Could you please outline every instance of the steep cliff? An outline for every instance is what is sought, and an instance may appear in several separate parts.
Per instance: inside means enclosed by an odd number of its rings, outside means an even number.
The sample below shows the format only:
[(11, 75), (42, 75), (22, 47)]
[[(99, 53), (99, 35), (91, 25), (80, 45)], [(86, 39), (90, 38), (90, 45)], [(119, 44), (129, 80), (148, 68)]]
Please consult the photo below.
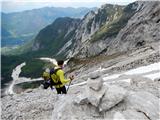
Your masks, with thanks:
[[(67, 51), (70, 47), (72, 45), (74, 33), (80, 21), (80, 19), (75, 19), (66, 17), (64, 18), (59, 18), (57, 19), (50, 25), (41, 30), (37, 36), (36, 37), (33, 45), (32, 46), (32, 50), (35, 51), (39, 52), (41, 54), (46, 54), (44, 53), (51, 55), (56, 55), (63, 54), (63, 55), (67, 54)], [(63, 49), (67, 50), (64, 53)]]
[[(144, 46), (151, 46), (152, 41), (153, 42), (157, 42), (160, 40), (158, 36), (159, 36), (160, 32), (160, 19), (159, 21), (160, 15), (160, 2), (156, 1), (146, 1), (148, 2), (142, 1), (143, 2), (138, 1), (128, 5), (126, 7), (109, 5), (102, 6), (97, 12), (90, 12), (82, 21), (81, 26), (77, 29), (75, 37), (76, 37), (76, 41), (72, 50), (72, 51), (69, 56), (73, 56), (79, 58), (89, 57), (98, 55), (102, 53), (109, 54), (107, 55), (112, 54), (118, 52), (126, 51), (130, 50)], [(108, 8), (109, 8), (110, 11), (108, 11)], [(107, 11), (105, 14), (104, 11)]]

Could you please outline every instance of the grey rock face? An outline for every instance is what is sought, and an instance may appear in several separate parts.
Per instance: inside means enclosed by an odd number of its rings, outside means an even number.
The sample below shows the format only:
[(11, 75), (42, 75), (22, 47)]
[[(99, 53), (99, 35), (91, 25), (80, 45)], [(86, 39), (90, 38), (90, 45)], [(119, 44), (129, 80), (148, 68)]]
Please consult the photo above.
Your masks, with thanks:
[[(77, 94), (57, 95), (51, 91), (38, 89), (33, 91), (29, 93), (24, 93), (19, 95), (15, 95), (11, 97), (6, 97), (2, 98), (2, 120), (11, 120), (15, 119), (19, 120), (24, 119), (32, 119), (39, 120), (44, 119), (49, 120), (47, 119), (58, 120), (80, 120), (84, 119), (93, 120), (100, 120), (98, 119), (105, 120), (109, 119), (112, 120), (121, 119), (125, 120), (132, 119), (155, 120), (158, 120), (159, 114), (159, 102), (158, 97), (156, 97), (152, 94), (148, 92), (141, 92), (142, 90), (138, 92), (133, 92), (130, 90), (127, 92), (124, 88), (114, 85), (102, 84), (102, 86), (98, 86), (93, 84), (100, 84), (100, 78), (94, 79), (90, 79), (86, 82), (91, 82), (92, 84), (88, 83), (84, 86), (82, 86), (87, 88), (82, 90)], [(100, 89), (94, 89), (98, 87)], [(78, 89), (77, 87), (74, 89)]]
[(102, 98), (104, 95), (106, 91), (106, 90), (104, 87), (98, 91), (92, 90), (94, 89), (88, 88), (86, 91), (86, 93), (89, 103), (93, 105), (94, 106), (98, 107), (100, 103)]
[[(121, 87), (120, 87), (113, 85), (111, 86), (107, 85), (103, 85), (102, 79), (88, 79), (87, 84), (86, 91), (86, 95), (85, 93), (86, 98), (85, 99), (87, 98), (89, 103), (90, 103), (94, 106), (98, 108), (100, 112), (103, 111), (105, 111), (113, 107), (124, 99), (127, 93), (126, 90), (125, 90)], [(84, 100), (83, 98), (82, 101)]]
[(103, 82), (101, 78), (97, 79), (90, 79), (90, 77), (87, 81), (86, 91), (85, 95), (86, 95), (89, 102), (90, 103), (95, 106), (96, 106), (97, 108), (100, 103), (101, 98), (102, 98), (105, 93), (106, 89), (103, 85)]
[(134, 119), (132, 118), (139, 120), (148, 120), (148, 119), (143, 112), (140, 112), (133, 109), (128, 109), (122, 112), (122, 113), (126, 119), (126, 120), (130, 119)]
[(94, 91), (98, 91), (102, 88), (103, 82), (101, 78), (97, 79), (91, 79), (89, 78), (87, 82), (87, 86), (91, 89), (96, 90)]
[[(99, 54), (103, 53), (109, 55), (113, 54), (117, 52), (123, 52), (134, 49), (135, 48), (140, 48), (144, 46), (149, 46), (154, 48), (154, 45), (151, 44), (156, 41), (159, 45), (160, 37), (159, 39), (160, 33), (160, 3), (159, 1), (145, 1), (147, 2), (142, 1), (138, 1), (131, 5), (126, 6), (129, 7), (127, 8), (131, 7), (130, 10), (135, 10), (135, 15), (134, 13), (128, 21), (127, 20), (123, 28), (119, 31), (117, 35), (113, 37), (106, 37), (103, 39), (98, 39), (98, 40), (94, 42), (92, 41), (92, 37), (96, 32), (102, 28), (105, 28), (105, 24), (106, 25), (110, 22), (112, 17), (108, 17), (107, 19), (96, 21), (95, 20), (98, 15), (103, 14), (99, 11), (104, 10), (105, 7), (103, 7), (96, 13), (88, 14), (83, 20), (80, 26), (77, 30), (75, 39), (77, 40), (72, 50), (71, 49), (72, 56), (76, 57), (77, 58), (82, 58), (99, 55)], [(90, 24), (91, 28), (91, 32), (90, 30), (88, 31), (86, 25)], [(117, 16), (117, 12), (112, 16)]]
[[(107, 39), (106, 41), (101, 40), (101, 39), (97, 42), (92, 43), (91, 41), (92, 37), (100, 28), (104, 27), (105, 24), (107, 24), (111, 23), (113, 19), (117, 19), (116, 18), (123, 8), (123, 6), (113, 5), (108, 4), (99, 9), (95, 12), (92, 11), (85, 16), (82, 20), (80, 25), (79, 26), (76, 31), (76, 35), (75, 36), (76, 42), (73, 47), (72, 52), (71, 50), (72, 55), (78, 58), (82, 58), (96, 55), (103, 51), (105, 48), (106, 50), (106, 43), (108, 43)], [(112, 11), (112, 15), (111, 16), (110, 10)]]
[[(55, 103), (54, 108), (52, 119), (61, 120), (63, 120), (68, 119), (66, 120), (73, 119), (79, 120), (84, 119), (94, 119), (94, 117), (97, 117), (97, 119), (102, 118), (102, 114), (101, 116), (100, 112), (106, 112), (106, 110), (108, 110), (113, 107), (124, 99), (125, 97), (126, 91), (122, 88), (114, 85), (114, 86), (105, 85), (101, 84), (103, 83), (101, 79), (99, 78), (97, 79), (88, 79), (86, 89), (87, 90), (77, 96), (74, 95), (70, 96), (71, 95), (64, 96)], [(97, 87), (97, 84), (99, 84), (101, 85)], [(64, 100), (67, 100), (65, 103)], [(97, 110), (98, 108), (98, 112)]]
[(78, 95), (74, 101), (75, 104), (82, 105), (90, 103), (89, 102), (87, 97), (86, 94), (81, 94), (79, 95)]
[(143, 113), (146, 117), (152, 120), (158, 120), (160, 114), (159, 113), (159, 107), (160, 109), (159, 103), (159, 99), (152, 94), (148, 92), (134, 92), (136, 93), (131, 93), (131, 94), (127, 96), (126, 100), (126, 104), (128, 108), (133, 109), (134, 109), (138, 112), (139, 112)]
[(136, 14), (129, 20), (127, 24), (119, 33), (116, 38), (110, 44), (108, 48), (108, 53), (110, 54), (114, 53), (118, 51), (125, 51), (130, 50), (134, 48), (137, 48), (145, 46), (149, 46), (153, 47), (155, 46), (150, 43), (157, 42), (157, 44), (159, 44), (158, 41), (160, 41), (160, 38), (158, 37), (160, 34), (160, 24), (159, 20), (160, 16), (160, 2), (158, 1), (149, 1), (145, 2), (137, 2), (138, 6)]
[[(160, 115), (159, 113), (160, 109), (159, 102), (159, 79), (152, 81), (149, 79), (133, 76), (132, 83), (125, 86), (122, 82), (117, 80), (113, 85), (103, 84), (101, 77), (101, 73), (96, 72), (97, 68), (92, 67), (88, 72), (83, 69), (83, 71), (79, 71), (81, 75), (77, 78), (77, 82), (82, 74), (85, 82), (88, 78), (87, 84), (81, 84), (81, 86), (74, 86), (77, 91), (75, 95), (70, 93), (75, 93), (75, 90), (66, 95), (59, 96), (55, 95), (52, 91), (46, 90), (39, 90), (27, 91), (30, 93), (24, 93), (17, 95), (9, 96), (2, 98), (2, 120), (13, 120), (15, 119), (20, 120), (25, 119), (46, 120), (48, 119), (57, 120), (112, 120), (121, 119), (126, 120), (130, 119), (145, 120), (158, 120)], [(141, 40), (145, 39), (145, 45), (154, 42), (159, 41), (159, 23), (158, 19), (159, 15), (159, 3), (149, 4), (146, 1), (145, 5), (138, 3), (137, 13), (130, 19), (125, 28), (121, 30), (116, 40), (109, 43), (110, 47), (107, 48), (108, 54), (118, 51), (124, 51), (128, 49), (128, 47), (132, 47), (136, 45), (136, 42), (141, 42)], [(140, 59), (129, 60), (128, 62), (123, 60), (129, 59), (126, 55), (118, 67), (112, 68), (110, 73), (112, 74), (117, 71), (122, 71), (137, 67), (143, 63), (143, 65), (148, 64), (155, 62), (159, 62), (159, 53), (149, 55), (147, 52), (140, 52), (132, 57)], [(102, 49), (99, 51), (101, 45), (103, 49), (105, 49), (103, 42), (98, 45), (92, 48), (87, 47), (88, 44), (92, 47), (93, 44), (87, 43), (84, 49), (83, 53), (87, 52), (90, 57), (92, 50), (94, 55), (98, 54)], [(83, 42), (86, 43), (89, 38), (89, 34), (85, 39), (85, 34), (88, 34), (86, 30), (84, 30)], [(139, 58), (143, 55), (147, 55), (147, 59), (146, 57)], [(89, 17), (94, 16), (94, 14), (90, 14)], [(144, 36), (139, 35), (141, 31)], [(120, 83), (123, 84), (122, 87), (119, 87)], [(84, 46), (77, 46), (78, 49)], [(82, 43), (82, 41), (78, 41), (78, 44)], [(114, 67), (110, 64), (106, 64), (109, 66)], [(151, 49), (155, 49), (159, 47), (154, 47)], [(151, 12), (155, 13), (155, 17)], [(139, 36), (136, 39), (136, 34)], [(103, 73), (108, 75), (108, 72)], [(92, 25), (92, 31), (94, 28)], [(119, 59), (115, 60), (119, 62)], [(137, 24), (135, 20), (137, 20)]]
[(126, 90), (121, 87), (120, 87), (113, 85), (111, 86), (105, 86), (108, 88), (101, 100), (101, 102), (99, 108), (100, 111), (104, 111), (108, 110), (113, 107), (120, 102), (124, 100), (127, 95), (127, 94)]
[[(52, 119), (50, 120), (81, 120), (85, 119), (83, 120), (89, 119), (89, 120), (93, 119), (93, 116), (99, 116), (99, 115), (96, 111), (96, 109), (92, 106), (86, 104), (84, 105), (75, 103), (76, 99), (75, 101), (76, 96), (72, 95), (67, 95), (63, 97), (62, 96), (60, 100), (55, 103), (54, 107), (55, 109), (54, 108), (52, 115)], [(65, 101), (67, 102), (64, 102)]]
[(24, 120), (22, 119), (28, 120), (26, 119), (31, 120), (36, 119), (34, 120), (47, 119), (51, 119), (52, 112), (54, 108), (53, 103), (54, 105), (55, 99), (57, 97), (55, 97), (53, 92), (51, 90), (50, 92), (48, 91), (37, 89), (39, 90), (35, 90), (30, 93), (25, 93), (17, 95), (4, 97), (2, 100), (2, 120)]
[(135, 111), (136, 110), (129, 109), (127, 110), (126, 110), (122, 112), (117, 112), (115, 113), (113, 118), (117, 120), (121, 119), (126, 120), (132, 119), (139, 120), (148, 120), (148, 119), (143, 113)]
[(101, 76), (101, 72), (99, 71), (95, 71), (88, 74), (90, 75), (88, 77), (92, 79), (95, 79), (100, 77)]

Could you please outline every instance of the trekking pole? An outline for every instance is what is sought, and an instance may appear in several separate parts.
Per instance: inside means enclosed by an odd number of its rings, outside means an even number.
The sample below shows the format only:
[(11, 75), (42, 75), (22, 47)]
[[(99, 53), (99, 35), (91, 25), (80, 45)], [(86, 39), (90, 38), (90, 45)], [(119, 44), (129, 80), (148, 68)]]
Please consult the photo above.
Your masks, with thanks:
[(69, 84), (66, 92), (68, 92), (69, 88), (71, 84), (72, 80), (71, 80)]

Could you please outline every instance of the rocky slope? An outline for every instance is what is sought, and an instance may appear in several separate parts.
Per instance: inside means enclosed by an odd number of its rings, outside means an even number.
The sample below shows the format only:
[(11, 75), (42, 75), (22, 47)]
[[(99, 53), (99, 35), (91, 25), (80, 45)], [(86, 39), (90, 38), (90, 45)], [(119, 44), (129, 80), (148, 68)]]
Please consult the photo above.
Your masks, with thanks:
[[(104, 53), (108, 55), (109, 55), (122, 51), (126, 51), (146, 45), (147, 46), (152, 46), (152, 42), (157, 42), (158, 45), (160, 40), (158, 36), (159, 36), (160, 32), (160, 2), (156, 1), (146, 1), (148, 2), (142, 1), (142, 2), (138, 1), (128, 5), (125, 8), (121, 7), (111, 6), (116, 10), (113, 10), (112, 16), (110, 16), (106, 13), (105, 12), (106, 18), (106, 20), (101, 12), (105, 10), (109, 7), (107, 5), (98, 10), (98, 12), (92, 12), (82, 21), (81, 25), (77, 31), (76, 38), (77, 40), (73, 49), (70, 55), (75, 56), (78, 58), (82, 58), (87, 57), (99, 55), (100, 53)], [(87, 28), (87, 25), (82, 30), (83, 24), (88, 24), (89, 24), (90, 32), (85, 32)], [(99, 16), (100, 19), (96, 23), (96, 19), (99, 14), (103, 16)], [(102, 19), (104, 20), (102, 22), (101, 19)]]
[[(59, 18), (55, 20), (52, 24), (41, 30), (37, 36), (36, 37), (33, 45), (32, 48), (33, 51), (41, 51), (41, 55), (42, 54), (58, 55), (64, 53), (65, 53), (64, 56), (67, 54), (67, 50), (71, 48), (70, 47), (73, 43), (74, 40), (73, 39), (74, 33), (80, 21), (80, 19), (76, 19), (65, 17), (67, 18)], [(66, 50), (66, 53), (63, 51)]]
[(160, 65), (160, 51), (147, 48), (142, 48), (144, 49), (135, 50), (129, 53), (118, 56), (113, 59), (108, 60), (104, 60), (100, 62), (95, 63), (91, 63), (73, 72), (76, 76), (76, 77), (71, 86), (67, 95), (56, 95), (56, 90), (52, 91), (49, 89), (45, 90), (40, 87), (36, 89), (28, 89), (23, 93), (10, 96), (6, 96), (2, 98), (2, 120), (6, 120), (18, 119), (16, 120), (27, 119), (25, 120), (31, 119), (40, 120), (38, 119), (47, 120), (79, 120), (84, 119), (93, 120), (103, 119), (101, 120), (132, 119), (155, 120), (159, 120), (159, 103), (160, 97), (159, 93), (160, 77), (160, 73), (159, 69)]
[[(19, 120), (24, 119), (33, 119), (37, 120), (41, 119), (64, 120), (100, 120), (98, 119), (107, 120), (114, 120), (121, 119), (125, 120), (129, 119), (150, 120), (158, 120), (160, 115), (160, 108), (159, 104), (160, 96), (159, 92), (160, 80), (160, 60), (159, 37), (160, 30), (159, 15), (160, 6), (159, 2), (141, 2), (135, 2), (125, 7), (123, 6), (111, 6), (106, 5), (104, 6), (96, 12), (92, 12), (87, 14), (84, 19), (77, 22), (75, 20), (68, 18), (64, 18), (68, 21), (63, 24), (65, 30), (61, 27), (62, 23), (58, 21), (51, 25), (56, 26), (59, 22), (57, 30), (53, 27), (48, 26), (49, 31), (45, 33), (48, 29), (42, 30), (35, 43), (44, 43), (42, 44), (38, 44), (35, 50), (50, 50), (45, 46), (45, 42), (42, 38), (46, 38), (41, 34), (47, 34), (49, 44), (50, 40), (56, 42), (61, 40), (57, 39), (61, 37), (61, 32), (58, 33), (59, 29), (64, 32), (63, 37), (66, 38), (67, 30), (74, 30), (73, 34), (67, 39), (65, 39), (66, 43), (60, 44), (63, 45), (56, 50), (61, 51), (60, 55), (70, 52), (68, 57), (72, 57), (68, 63), (69, 67), (66, 68), (66, 71), (75, 75), (75, 79), (71, 85), (67, 95), (56, 95), (56, 91), (44, 90), (40, 87), (36, 89), (27, 90), (23, 93), (10, 96), (6, 96), (2, 98), (2, 119), (10, 120), (15, 119)], [(105, 12), (112, 7), (112, 12), (114, 16), (104, 17), (103, 14), (109, 14)], [(68, 50), (71, 46), (70, 41), (72, 41), (73, 48)], [(72, 29), (74, 25), (79, 27)], [(52, 34), (55, 30), (56, 35)], [(59, 19), (63, 22), (63, 18)], [(76, 59), (78, 58), (86, 58), (84, 59)], [(89, 24), (87, 29), (88, 22)]]
[[(153, 43), (157, 42), (158, 45), (160, 40), (159, 38), (160, 24), (159, 20), (160, 16), (160, 2), (156, 1), (138, 1), (125, 6), (112, 5), (108, 4), (104, 5), (96, 11), (92, 11), (85, 15), (83, 19), (79, 20), (77, 24), (73, 25), (73, 20), (68, 22), (69, 26), (75, 28), (71, 33), (71, 29), (65, 29), (65, 32), (61, 31), (62, 32), (57, 32), (57, 36), (54, 36), (55, 31), (62, 28), (61, 24), (60, 26), (61, 21), (65, 21), (66, 18), (57, 19), (53, 24), (41, 30), (41, 31), (35, 39), (35, 41), (32, 47), (33, 48), (37, 49), (37, 45), (42, 47), (43, 45), (49, 49), (55, 48), (55, 56), (65, 52), (67, 53), (65, 55), (61, 54), (61, 56), (71, 58), (71, 57), (78, 58), (83, 58), (95, 56), (103, 54), (111, 55), (118, 52), (123, 52), (144, 46), (149, 46), (154, 48), (155, 47)], [(51, 46), (45, 45), (45, 42), (41, 43), (42, 40), (47, 42), (51, 44)], [(56, 45), (61, 41), (60, 46)], [(69, 37), (66, 37), (70, 31)]]
[[(37, 49), (37, 43), (39, 47), (40, 46), (43, 45), (49, 49), (53, 49), (54, 48), (58, 50), (54, 51), (58, 55), (63, 52), (63, 53), (66, 52), (66, 54), (64, 55), (60, 55), (65, 57), (67, 56), (71, 57), (72, 51), (72, 49), (77, 47), (77, 49), (79, 48), (76, 44), (83, 46), (83, 42), (88, 41), (89, 38), (98, 30), (102, 27), (103, 27), (106, 22), (108, 22), (108, 25), (111, 26), (110, 24), (115, 20), (116, 21), (121, 15), (121, 13), (124, 7), (122, 6), (106, 4), (107, 5), (102, 6), (102, 8), (98, 9), (96, 12), (92, 11), (85, 15), (83, 19), (78, 21), (78, 23), (78, 24), (73, 25), (73, 21), (77, 21), (76, 19), (71, 19), (73, 20), (71, 21), (65, 19), (68, 19), (66, 18), (62, 18), (56, 19), (56, 21), (52, 24), (41, 30), (34, 40), (34, 44), (31, 47)], [(75, 30), (65, 29), (66, 25), (66, 21), (68, 21), (67, 25), (70, 25), (67, 27), (71, 27)], [(53, 46), (49, 46), (45, 44), (44, 45), (45, 41), (47, 41)], [(57, 46), (57, 42), (58, 44), (60, 42), (64, 45), (60, 46)], [(64, 26), (65, 32), (61, 31), (59, 29), (63, 30), (63, 26)], [(71, 32), (73, 33), (69, 34), (69, 37), (65, 37)], [(57, 38), (57, 36), (61, 36)], [(83, 41), (81, 44), (81, 40)], [(55, 32), (58, 31), (60, 32)], [(41, 42), (44, 41), (43, 43)], [(62, 22), (63, 20), (63, 24)], [(56, 41), (56, 45), (55, 43)]]

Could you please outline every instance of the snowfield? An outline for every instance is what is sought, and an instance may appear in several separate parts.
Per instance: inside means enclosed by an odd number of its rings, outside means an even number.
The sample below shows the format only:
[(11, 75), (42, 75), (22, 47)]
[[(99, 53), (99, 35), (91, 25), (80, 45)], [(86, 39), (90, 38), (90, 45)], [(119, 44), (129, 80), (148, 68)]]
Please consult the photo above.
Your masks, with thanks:
[[(114, 80), (118, 80), (118, 79), (122, 81), (129, 82), (130, 82), (130, 79), (128, 79), (132, 76), (138, 75), (144, 77), (148, 78), (152, 80), (154, 80), (158, 78), (160, 78), (160, 62), (152, 64), (146, 66), (138, 67), (139, 68), (128, 70), (130, 71), (122, 72), (121, 74), (117, 74), (109, 75), (103, 78), (104, 81)], [(127, 79), (122, 79), (124, 78), (120, 76), (124, 76), (129, 78)]]

